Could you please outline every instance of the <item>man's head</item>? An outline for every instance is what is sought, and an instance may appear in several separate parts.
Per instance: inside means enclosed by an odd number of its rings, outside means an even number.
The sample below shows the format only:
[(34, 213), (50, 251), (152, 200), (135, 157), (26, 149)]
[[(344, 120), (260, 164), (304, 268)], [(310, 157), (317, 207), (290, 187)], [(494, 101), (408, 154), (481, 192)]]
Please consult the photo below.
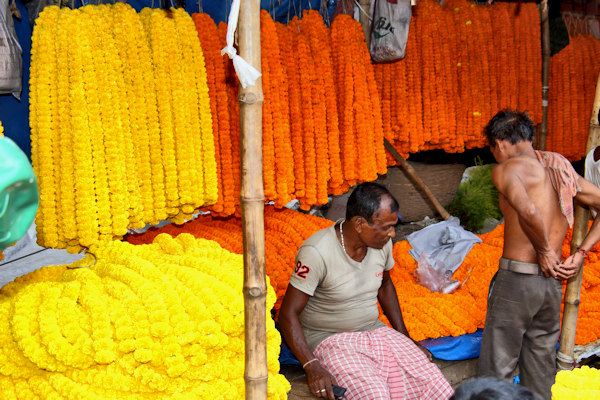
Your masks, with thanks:
[(385, 187), (377, 183), (367, 182), (358, 185), (348, 199), (346, 211), (346, 220), (352, 222), (358, 234), (360, 240), (369, 247), (382, 248), (387, 242), (391, 238), (395, 236), (395, 229), (398, 219), (398, 213), (399, 205), (397, 201)]
[(525, 112), (519, 112), (508, 109), (504, 109), (495, 115), (484, 129), (490, 148), (494, 149), (498, 145), (498, 141), (506, 141), (513, 145), (523, 141), (531, 142), (534, 132), (533, 122)]
[(517, 385), (492, 377), (484, 377), (469, 380), (459, 386), (450, 400), (541, 400), (535, 394), (525, 387)]

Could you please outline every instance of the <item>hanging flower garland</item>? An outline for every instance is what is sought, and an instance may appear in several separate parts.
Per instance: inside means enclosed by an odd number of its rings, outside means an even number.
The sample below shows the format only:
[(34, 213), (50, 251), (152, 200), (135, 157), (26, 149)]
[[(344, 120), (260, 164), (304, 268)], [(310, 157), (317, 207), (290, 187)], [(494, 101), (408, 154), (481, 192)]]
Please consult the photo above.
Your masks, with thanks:
[(53, 102), (57, 99), (50, 94), (57, 92), (51, 88), (56, 87), (54, 78), (57, 74), (57, 54), (54, 46), (46, 46), (45, 43), (54, 43), (56, 22), (60, 11), (58, 7), (46, 7), (39, 15), (39, 21), (44, 21), (32, 33), (31, 61), (32, 67), (30, 74), (30, 101), (31, 139), (33, 168), (35, 172), (40, 190), (40, 201), (36, 222), (38, 243), (50, 247), (54, 247), (59, 245), (58, 231), (59, 221), (56, 208), (57, 201), (56, 192), (58, 174), (53, 161), (53, 135), (58, 127), (55, 117), (52, 113)]
[[(520, 13), (515, 14), (516, 5), (500, 3), (489, 6), (479, 6), (465, 0), (449, 0), (443, 8), (435, 0), (425, 0), (419, 3), (419, 12), (412, 15), (407, 45), (407, 55), (403, 60), (390, 64), (374, 64), (374, 68), (381, 102), (385, 135), (403, 156), (423, 150), (442, 149), (448, 152), (458, 152), (486, 145), (480, 129), (500, 108), (509, 107), (526, 109), (535, 121), (541, 121), (541, 69), (533, 67), (541, 63), (541, 49), (539, 45), (539, 19), (537, 7), (532, 4), (522, 4)], [(391, 158), (387, 158), (390, 165), (397, 163)], [(398, 82), (397, 76), (404, 77)], [(514, 84), (516, 78), (520, 85)]]
[(571, 160), (578, 160), (585, 157), (586, 143), (589, 128), (588, 123), (593, 102), (594, 92), (586, 89), (595, 86), (598, 77), (599, 67), (594, 61), (600, 53), (600, 41), (591, 37), (580, 35), (570, 37), (570, 44), (551, 58), (549, 84), (548, 131), (547, 150), (559, 152)]
[[(32, 160), (40, 185), (40, 205), (37, 217), (38, 241), (42, 246), (60, 248), (75, 252), (101, 241), (119, 239), (131, 228), (136, 228), (168, 218), (181, 222), (191, 218), (196, 209), (217, 201), (217, 180), (214, 141), (204, 60), (191, 17), (182, 10), (136, 12), (129, 6), (120, 3), (113, 5), (87, 6), (76, 10), (49, 7), (38, 19), (32, 36), (31, 99)], [(174, 50), (182, 62), (173, 63), (163, 58), (162, 45)], [(71, 41), (55, 41), (57, 31), (79, 39)], [(164, 78), (165, 84), (155, 85), (155, 74)], [(154, 62), (149, 43), (159, 47), (154, 49)], [(165, 33), (170, 42), (159, 40)], [(169, 23), (161, 24), (161, 18), (167, 18)]]

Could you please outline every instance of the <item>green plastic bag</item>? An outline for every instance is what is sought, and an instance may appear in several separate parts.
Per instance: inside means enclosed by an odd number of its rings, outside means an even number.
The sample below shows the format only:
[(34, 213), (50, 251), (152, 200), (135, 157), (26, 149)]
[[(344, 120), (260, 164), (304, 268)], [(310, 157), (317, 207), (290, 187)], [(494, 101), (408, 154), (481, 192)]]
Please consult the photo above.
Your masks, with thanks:
[(0, 252), (17, 241), (27, 232), (34, 219), (39, 202), (39, 195), (36, 177), (28, 158), (18, 146), (9, 138), (2, 136), (0, 140)]

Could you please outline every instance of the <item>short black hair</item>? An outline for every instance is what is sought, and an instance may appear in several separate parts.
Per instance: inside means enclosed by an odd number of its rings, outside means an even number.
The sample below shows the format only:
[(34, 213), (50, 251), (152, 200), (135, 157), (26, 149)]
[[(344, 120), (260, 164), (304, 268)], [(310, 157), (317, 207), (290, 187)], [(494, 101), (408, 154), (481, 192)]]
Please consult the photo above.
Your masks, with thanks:
[(353, 217), (358, 216), (363, 217), (371, 225), (373, 221), (373, 215), (380, 209), (382, 198), (388, 195), (391, 200), (390, 208), (392, 213), (397, 213), (399, 208), (398, 202), (385, 186), (374, 182), (366, 182), (358, 185), (351, 194), (348, 200), (346, 210), (346, 220), (350, 221)]
[(494, 377), (483, 377), (469, 380), (459, 386), (450, 400), (542, 400), (526, 387), (507, 382)]
[(496, 114), (490, 121), (484, 129), (484, 132), (490, 146), (495, 148), (497, 144), (495, 140), (506, 140), (513, 144), (523, 141), (532, 141), (534, 130), (533, 122), (526, 112), (520, 112), (509, 109), (503, 109)]

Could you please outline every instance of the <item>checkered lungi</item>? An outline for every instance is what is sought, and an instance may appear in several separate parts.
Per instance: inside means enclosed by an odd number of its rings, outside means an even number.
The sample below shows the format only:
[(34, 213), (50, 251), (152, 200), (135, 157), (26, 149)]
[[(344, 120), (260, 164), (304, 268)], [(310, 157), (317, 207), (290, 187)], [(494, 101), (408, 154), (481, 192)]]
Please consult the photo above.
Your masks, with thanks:
[(409, 399), (447, 399), (452, 396), (453, 390), (436, 365), (430, 362), (421, 350), (408, 338), (390, 327), (383, 327), (372, 331), (340, 333), (327, 338), (316, 347), (314, 354), (328, 371), (334, 375), (339, 385), (347, 388), (345, 399), (352, 400)]

